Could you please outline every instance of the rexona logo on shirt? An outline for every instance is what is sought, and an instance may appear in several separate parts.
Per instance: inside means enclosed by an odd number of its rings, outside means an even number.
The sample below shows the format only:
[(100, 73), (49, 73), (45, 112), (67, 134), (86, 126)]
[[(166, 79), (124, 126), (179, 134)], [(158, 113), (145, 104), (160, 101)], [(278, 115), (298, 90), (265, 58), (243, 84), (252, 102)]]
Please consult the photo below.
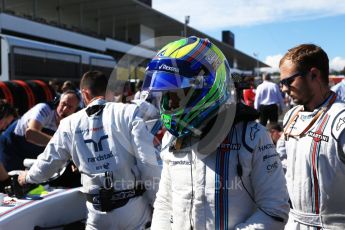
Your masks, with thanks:
[(277, 153), (275, 154), (268, 155), (270, 154), (266, 155), (263, 156), (263, 161), (265, 161), (273, 157), (277, 157), (280, 155)]
[(164, 64), (163, 64), (159, 66), (159, 70), (165, 70), (177, 73), (179, 72), (179, 69), (176, 67), (168, 66)]

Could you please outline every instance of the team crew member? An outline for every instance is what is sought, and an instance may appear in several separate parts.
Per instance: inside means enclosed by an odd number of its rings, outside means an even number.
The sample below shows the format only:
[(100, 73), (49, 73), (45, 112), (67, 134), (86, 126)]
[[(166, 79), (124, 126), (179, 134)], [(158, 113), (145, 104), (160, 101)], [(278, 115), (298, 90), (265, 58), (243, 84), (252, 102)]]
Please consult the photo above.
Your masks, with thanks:
[[(84, 101), (87, 107), (62, 121), (58, 129), (44, 151), (29, 171), (21, 174), (18, 180), (20, 184), (31, 183), (39, 183), (49, 178), (68, 160), (71, 158), (81, 173), (82, 189), (87, 199), (88, 216), (86, 229), (142, 229), (149, 226), (151, 218), (151, 210), (150, 205), (155, 197), (154, 182), (160, 177), (160, 169), (152, 142), (154, 136), (149, 133), (143, 120), (137, 116), (138, 108), (135, 104), (127, 104), (106, 102), (104, 98), (108, 81), (104, 74), (98, 71), (90, 71), (83, 75), (80, 86)], [(140, 181), (149, 187), (146, 192)]]
[(288, 198), (285, 179), (279, 157), (267, 131), (263, 126), (255, 122), (256, 118), (246, 110), (251, 108), (238, 103), (238, 113), (235, 118), (235, 103), (230, 103), (230, 69), (227, 61), (222, 52), (208, 40), (195, 37), (190, 37), (170, 43), (160, 50), (154, 59), (149, 63), (146, 73), (143, 87), (152, 91), (161, 92), (162, 96), (160, 109), (162, 121), (168, 131), (163, 138), (161, 157), (163, 158), (163, 169), (159, 189), (155, 203), (151, 229), (257, 229), (283, 229), (289, 213)]
[(73, 113), (77, 110), (80, 100), (75, 91), (68, 91), (61, 96), (57, 106), (52, 104), (44, 103), (40, 103), (36, 105), (28, 111), (18, 120), (12, 123), (4, 132), (0, 138), (0, 180), (3, 181), (9, 178), (7, 172), (13, 170), (24, 169), (23, 160), (26, 158), (35, 158), (42, 152), (56, 130), (61, 120)]
[(287, 156), (287, 170), (286, 174), (288, 190), (292, 205), (289, 220), (286, 229), (296, 229), (300, 230), (309, 229), (345, 229), (345, 185), (342, 181), (345, 181), (345, 119), (345, 105), (329, 87), (329, 59), (324, 50), (314, 44), (302, 44), (289, 50), (280, 61), (281, 83), (283, 91), (289, 95), (297, 105), (285, 115), (284, 121), (285, 149)]

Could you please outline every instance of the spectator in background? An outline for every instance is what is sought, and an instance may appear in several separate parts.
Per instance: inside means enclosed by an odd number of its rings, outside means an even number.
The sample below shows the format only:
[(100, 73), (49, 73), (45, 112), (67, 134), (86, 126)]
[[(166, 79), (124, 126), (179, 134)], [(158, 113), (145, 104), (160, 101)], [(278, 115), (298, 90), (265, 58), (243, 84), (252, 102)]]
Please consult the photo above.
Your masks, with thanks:
[(131, 103), (131, 99), (132, 100), (134, 96), (132, 91), (131, 86), (129, 81), (126, 81), (124, 84), (123, 88), (122, 97), (122, 102), (125, 103)]
[(0, 133), (4, 130), (19, 116), (17, 110), (10, 104), (5, 100), (1, 99), (0, 102)]
[(49, 85), (53, 88), (56, 94), (56, 95), (60, 95), (61, 93), (61, 82), (58, 80), (54, 79), (49, 81)]
[(80, 98), (75, 91), (67, 91), (61, 95), (60, 100), (55, 103), (57, 104), (40, 103), (36, 105), (28, 111), (19, 119), (11, 124), (3, 133), (0, 138), (0, 182), (8, 179), (9, 177), (7, 172), (24, 168), (23, 161), (26, 158), (36, 158), (44, 149), (56, 130), (61, 120), (75, 112), (79, 106)]
[[(332, 91), (336, 93), (337, 93), (338, 98), (343, 101), (345, 102), (345, 79), (344, 79), (338, 83), (331, 88)], [(343, 71), (345, 75), (345, 66), (343, 70)]]
[(63, 93), (70, 90), (74, 90), (76, 91), (77, 89), (73, 83), (72, 81), (65, 81), (62, 86), (61, 88), (62, 92)]
[(269, 73), (263, 73), (263, 82), (257, 87), (256, 92), (254, 106), (255, 110), (256, 108), (260, 113), (260, 123), (265, 126), (266, 126), (268, 120), (276, 123), (278, 122), (278, 117), (279, 113), (284, 107), (284, 101), (282, 97), (280, 89), (278, 85), (271, 81), (271, 77)]
[(277, 123), (269, 123), (267, 126), (267, 128), (270, 133), (273, 143), (276, 145), (278, 141), (283, 133), (283, 130), (281, 126)]
[(249, 85), (250, 88), (248, 89), (244, 89), (243, 92), (243, 97), (244, 101), (247, 106), (254, 107), (255, 96), (254, 85), (254, 77), (250, 77), (248, 81)]

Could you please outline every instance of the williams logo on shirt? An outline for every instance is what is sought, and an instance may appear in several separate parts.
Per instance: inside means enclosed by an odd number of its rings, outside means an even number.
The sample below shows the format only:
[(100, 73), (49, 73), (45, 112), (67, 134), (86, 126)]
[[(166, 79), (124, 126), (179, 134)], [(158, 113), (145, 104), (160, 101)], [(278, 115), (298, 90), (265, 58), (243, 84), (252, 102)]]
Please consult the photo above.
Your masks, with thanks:
[(328, 142), (329, 138), (329, 136), (323, 135), (323, 134), (310, 131), (308, 132), (308, 136), (312, 137), (315, 142), (323, 141)]
[(258, 127), (258, 124), (253, 125), (255, 126), (250, 127), (250, 139), (253, 140), (255, 139), (256, 135), (260, 130)]
[(336, 126), (336, 131), (339, 131), (342, 125), (345, 124), (345, 116), (344, 118), (340, 118)]

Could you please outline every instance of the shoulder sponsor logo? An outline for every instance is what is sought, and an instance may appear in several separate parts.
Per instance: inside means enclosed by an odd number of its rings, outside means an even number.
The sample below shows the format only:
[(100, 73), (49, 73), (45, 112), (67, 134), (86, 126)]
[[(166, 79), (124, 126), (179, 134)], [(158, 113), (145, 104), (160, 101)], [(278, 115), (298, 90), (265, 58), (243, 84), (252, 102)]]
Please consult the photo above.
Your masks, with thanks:
[(250, 128), (250, 139), (253, 140), (255, 139), (256, 135), (259, 131), (261, 129), (258, 128), (258, 124), (256, 124)]
[(158, 69), (161, 70), (165, 70), (177, 73), (179, 72), (179, 69), (176, 67), (170, 66), (163, 64), (159, 66)]
[(259, 151), (261, 152), (266, 150), (271, 149), (273, 148), (274, 150), (275, 146), (274, 144), (265, 144), (267, 145), (259, 146)]
[(341, 118), (340, 118), (336, 126), (336, 131), (339, 131), (341, 127), (345, 122), (345, 117)]
[(271, 159), (270, 158), (279, 156), (279, 154), (275, 153), (277, 154), (265, 155), (263, 157), (263, 161), (266, 161), (267, 159)]
[(328, 142), (329, 140), (329, 136), (328, 136), (318, 133), (310, 131), (308, 132), (308, 136), (312, 137), (315, 142), (323, 141)]

